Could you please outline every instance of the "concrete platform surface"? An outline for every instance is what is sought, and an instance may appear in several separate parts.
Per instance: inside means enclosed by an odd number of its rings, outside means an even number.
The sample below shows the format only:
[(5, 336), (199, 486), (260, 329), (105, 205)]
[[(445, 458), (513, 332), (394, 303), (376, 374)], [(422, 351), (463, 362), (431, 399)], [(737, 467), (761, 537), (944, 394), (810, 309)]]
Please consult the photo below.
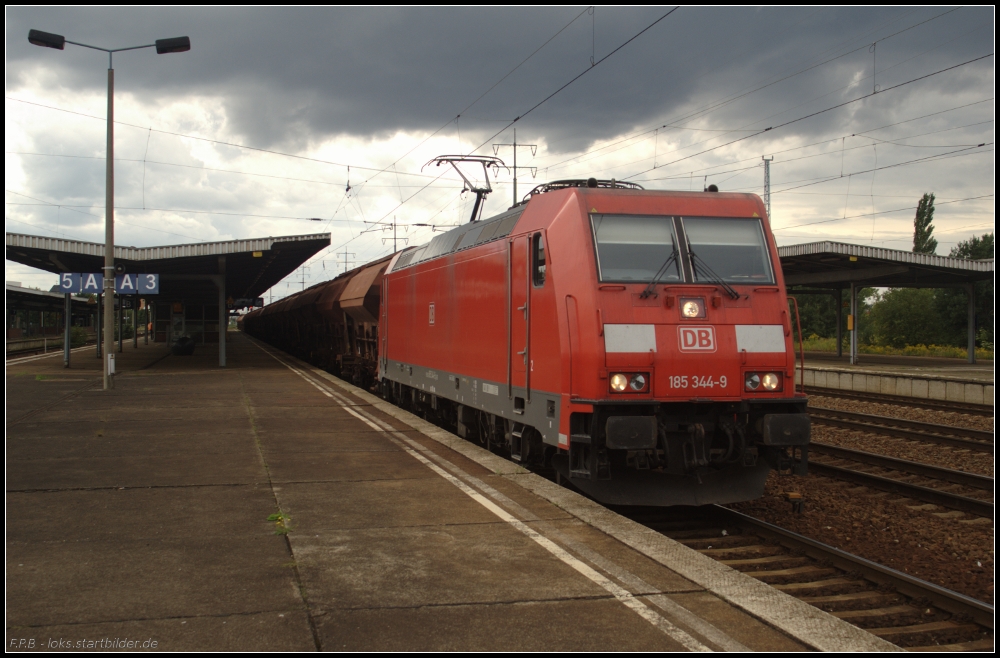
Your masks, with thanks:
[(893, 646), (712, 560), (303, 363), (238, 334), (229, 333), (229, 368), (219, 369), (212, 349), (187, 357), (170, 356), (162, 345), (125, 346), (114, 391), (101, 391), (98, 360), (89, 352), (64, 370), (60, 356), (7, 362), (7, 577), (6, 622), (8, 649), (295, 650), (492, 650), (595, 651), (754, 650), (889, 650)]

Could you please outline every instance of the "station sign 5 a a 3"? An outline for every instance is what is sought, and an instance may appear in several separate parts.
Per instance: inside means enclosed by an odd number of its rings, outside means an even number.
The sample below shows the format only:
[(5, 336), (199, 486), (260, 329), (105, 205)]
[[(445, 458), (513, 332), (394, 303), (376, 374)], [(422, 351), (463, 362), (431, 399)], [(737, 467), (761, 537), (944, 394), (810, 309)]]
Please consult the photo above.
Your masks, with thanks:
[[(120, 274), (115, 277), (115, 291), (119, 294), (132, 294), (147, 295), (159, 293), (159, 274), (138, 273), (134, 274)], [(59, 281), (60, 292), (76, 294), (81, 293), (92, 293), (99, 294), (103, 292), (104, 276), (99, 273), (61, 273)]]

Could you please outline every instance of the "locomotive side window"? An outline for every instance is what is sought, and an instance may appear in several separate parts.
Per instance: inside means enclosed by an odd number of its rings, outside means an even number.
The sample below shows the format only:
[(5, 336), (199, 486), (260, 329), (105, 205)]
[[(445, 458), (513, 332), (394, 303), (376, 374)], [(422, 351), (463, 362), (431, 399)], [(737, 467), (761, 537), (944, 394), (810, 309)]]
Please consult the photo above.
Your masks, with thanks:
[(546, 259), (544, 239), (541, 233), (535, 233), (532, 240), (532, 273), (533, 283), (535, 287), (541, 287), (544, 285), (546, 276)]
[(595, 214), (591, 216), (597, 252), (599, 280), (606, 282), (652, 281), (659, 273), (658, 282), (677, 282), (682, 280), (677, 251), (673, 220), (670, 216), (604, 215)]
[(726, 283), (774, 283), (774, 277), (760, 219), (754, 218), (695, 218), (685, 217), (682, 221), (692, 265), (695, 281), (709, 282), (719, 278)]

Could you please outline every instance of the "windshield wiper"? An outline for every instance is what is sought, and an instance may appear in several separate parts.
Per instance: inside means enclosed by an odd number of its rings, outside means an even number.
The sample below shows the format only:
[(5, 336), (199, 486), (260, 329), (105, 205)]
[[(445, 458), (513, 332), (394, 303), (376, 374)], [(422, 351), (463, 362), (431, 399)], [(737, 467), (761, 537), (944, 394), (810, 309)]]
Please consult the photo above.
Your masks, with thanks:
[(737, 291), (724, 281), (722, 277), (715, 273), (707, 263), (696, 254), (693, 250), (689, 249), (690, 258), (696, 281), (698, 280), (698, 266), (700, 265), (707, 275), (706, 282), (713, 283), (722, 287), (729, 296), (735, 300), (741, 296)]
[(644, 299), (650, 296), (656, 296), (655, 287), (659, 280), (664, 276), (672, 262), (676, 264), (678, 256), (678, 250), (676, 244), (674, 244), (672, 253), (660, 267), (654, 277), (640, 295), (640, 298)]

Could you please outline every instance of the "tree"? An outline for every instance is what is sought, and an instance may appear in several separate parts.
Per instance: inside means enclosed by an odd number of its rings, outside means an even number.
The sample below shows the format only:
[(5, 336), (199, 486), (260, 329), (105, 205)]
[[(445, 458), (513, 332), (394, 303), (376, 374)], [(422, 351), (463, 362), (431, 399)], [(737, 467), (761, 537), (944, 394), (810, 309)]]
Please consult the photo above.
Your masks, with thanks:
[(925, 192), (918, 204), (914, 221), (913, 253), (935, 254), (938, 243), (932, 236), (934, 228), (933, 223), (934, 205), (935, 194)]
[(793, 292), (789, 295), (797, 298), (802, 327), (803, 336), (807, 338), (814, 334), (823, 338), (836, 337), (836, 314), (837, 300), (827, 294), (803, 294)]
[[(967, 341), (967, 329), (968, 301), (966, 289), (958, 288), (936, 290), (935, 305), (940, 316), (947, 343), (958, 346), (965, 346)], [(977, 343), (981, 346), (991, 346), (994, 341), (994, 286), (991, 280), (975, 282), (975, 301), (977, 332)], [(950, 251), (950, 256), (975, 260), (994, 258), (995, 246), (993, 233), (987, 233), (980, 237), (974, 236), (968, 240), (959, 243)]]
[[(907, 346), (941, 344), (943, 336), (942, 323), (935, 305), (934, 291), (927, 289), (905, 288), (892, 288), (880, 295), (867, 318), (867, 328), (870, 332), (870, 343), (887, 347), (902, 348)], [(863, 320), (861, 327), (863, 333), (866, 327)]]
[[(824, 294), (804, 294), (790, 291), (788, 296), (797, 298), (802, 326), (803, 337), (807, 338), (814, 334), (822, 338), (835, 338), (837, 333), (837, 307), (838, 299)], [(857, 294), (859, 315), (863, 318), (859, 321), (861, 342), (871, 343), (872, 330), (870, 326), (869, 316), (879, 299), (875, 288), (860, 288)], [(841, 319), (842, 338), (846, 341), (848, 336), (847, 319), (850, 312), (849, 303), (849, 289), (845, 288), (839, 291), (839, 303), (843, 305)]]

